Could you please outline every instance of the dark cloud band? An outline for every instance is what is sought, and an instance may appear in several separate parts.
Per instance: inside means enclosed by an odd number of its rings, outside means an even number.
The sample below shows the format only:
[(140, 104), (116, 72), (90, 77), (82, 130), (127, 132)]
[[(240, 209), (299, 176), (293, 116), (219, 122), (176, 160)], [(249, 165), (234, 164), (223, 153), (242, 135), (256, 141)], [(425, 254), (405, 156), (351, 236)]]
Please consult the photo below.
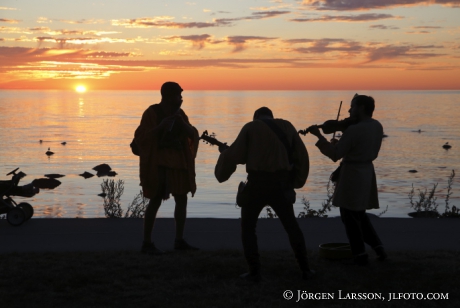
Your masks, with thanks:
[(380, 9), (392, 7), (403, 6), (430, 5), (436, 4), (454, 7), (460, 7), (460, 0), (303, 0), (303, 4), (317, 10), (327, 10), (344, 11), (359, 10)]

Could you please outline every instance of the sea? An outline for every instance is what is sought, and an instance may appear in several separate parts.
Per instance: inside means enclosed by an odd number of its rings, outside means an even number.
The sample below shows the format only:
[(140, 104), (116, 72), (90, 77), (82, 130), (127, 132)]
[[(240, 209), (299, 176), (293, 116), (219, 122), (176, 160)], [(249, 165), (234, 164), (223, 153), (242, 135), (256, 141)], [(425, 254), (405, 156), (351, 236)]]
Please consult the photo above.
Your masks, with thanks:
[[(145, 108), (160, 101), (159, 91), (90, 91), (83, 93), (59, 90), (0, 90), (0, 180), (11, 179), (5, 174), (17, 168), (26, 174), (19, 185), (27, 184), (47, 174), (63, 174), (60, 185), (54, 189), (43, 189), (32, 198), (14, 197), (16, 202), (28, 202), (34, 207), (34, 218), (105, 218), (101, 186), (104, 180), (124, 181), (124, 192), (121, 198), (121, 207), (124, 213), (141, 189), (139, 185), (139, 158), (132, 154), (129, 146)], [(413, 211), (408, 195), (414, 188), (414, 201), (419, 199), (419, 192), (429, 191), (437, 184), (435, 197), (441, 212), (445, 209), (448, 179), (453, 170), (460, 174), (460, 91), (232, 91), (187, 91), (183, 92), (183, 109), (200, 134), (205, 130), (216, 135), (218, 140), (232, 144), (244, 124), (251, 121), (255, 110), (263, 106), (271, 108), (275, 117), (289, 120), (298, 130), (336, 118), (340, 102), (343, 102), (340, 119), (347, 117), (351, 99), (356, 92), (373, 96), (376, 102), (374, 117), (382, 123), (386, 137), (383, 141), (379, 157), (374, 161), (381, 209), (368, 211), (381, 217), (411, 218), (407, 214)], [(188, 196), (188, 217), (209, 218), (240, 218), (240, 211), (235, 204), (236, 191), (239, 183), (246, 179), (245, 166), (241, 165), (226, 183), (218, 183), (214, 176), (214, 170), (219, 154), (217, 147), (201, 142), (196, 159), (197, 191), (194, 197)], [(310, 174), (304, 187), (296, 190), (297, 198), (294, 207), (296, 215), (304, 211), (307, 203), (312, 210), (319, 210), (326, 199), (329, 175), (338, 165), (320, 153), (315, 146), (316, 136), (301, 136), (310, 155)], [(94, 177), (86, 179), (78, 175), (86, 172), (96, 173), (92, 168), (103, 163), (108, 164), (118, 174), (114, 177)], [(460, 183), (455, 175), (448, 205), (460, 207)], [(173, 217), (175, 202), (170, 198), (161, 207), (157, 217)], [(331, 217), (340, 215), (335, 207), (327, 214)], [(448, 142), (452, 146), (448, 151), (441, 147)], [(44, 153), (49, 149), (56, 154), (49, 157)], [(267, 217), (267, 211), (263, 210), (260, 217)]]

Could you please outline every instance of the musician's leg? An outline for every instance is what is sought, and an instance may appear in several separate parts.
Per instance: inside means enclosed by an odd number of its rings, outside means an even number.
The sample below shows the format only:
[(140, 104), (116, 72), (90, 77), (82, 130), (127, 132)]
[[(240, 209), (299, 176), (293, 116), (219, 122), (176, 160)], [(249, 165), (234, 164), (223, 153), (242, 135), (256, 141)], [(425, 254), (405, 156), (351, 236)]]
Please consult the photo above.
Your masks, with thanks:
[(152, 232), (158, 210), (161, 205), (162, 200), (161, 196), (158, 196), (151, 199), (150, 200), (145, 212), (144, 220), (144, 224), (143, 228), (144, 232), (144, 242), (147, 243), (151, 243), (151, 240)]
[(180, 195), (174, 195), (175, 203), (175, 209), (174, 214), (175, 222), (176, 236), (176, 240), (182, 240), (184, 231), (187, 213), (187, 194), (184, 194)]
[(249, 275), (252, 275), (254, 277), (260, 277), (260, 263), (256, 231), (256, 228), (259, 215), (264, 206), (264, 205), (259, 199), (258, 201), (259, 197), (256, 193), (251, 195), (251, 202), (246, 206), (241, 209), (241, 235), (244, 253), (249, 269)]
[(364, 265), (368, 263), (368, 256), (366, 252), (364, 243), (363, 234), (360, 217), (362, 211), (354, 211), (343, 208), (340, 208), (340, 214), (346, 230), (347, 237), (348, 237), (351, 249), (354, 259), (355, 263), (359, 265)]
[(309, 265), (308, 263), (306, 246), (304, 236), (295, 217), (292, 203), (285, 199), (283, 190), (273, 196), (272, 201), (270, 204), (280, 220), (282, 224), (288, 235), (291, 247), (293, 250), (301, 271), (304, 272), (310, 271)]
[(174, 195), (175, 203), (176, 202), (174, 215), (175, 221), (176, 236), (174, 244), (174, 249), (179, 250), (199, 250), (198, 248), (190, 245), (183, 239), (185, 225), (187, 213), (187, 194), (181, 194), (179, 195)]
[(152, 198), (147, 206), (144, 217), (144, 227), (143, 225), (144, 238), (143, 243), (141, 249), (141, 253), (153, 255), (160, 255), (164, 253), (164, 252), (156, 248), (151, 238), (152, 236), (152, 232), (154, 225), (157, 213), (162, 201), (161, 195), (156, 197)]

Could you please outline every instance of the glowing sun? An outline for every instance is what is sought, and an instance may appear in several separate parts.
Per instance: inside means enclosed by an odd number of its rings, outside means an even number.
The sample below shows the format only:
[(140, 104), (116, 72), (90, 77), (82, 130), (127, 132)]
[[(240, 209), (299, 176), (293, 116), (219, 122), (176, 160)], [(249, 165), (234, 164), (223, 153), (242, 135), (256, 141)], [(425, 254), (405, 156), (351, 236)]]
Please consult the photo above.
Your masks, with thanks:
[(77, 92), (82, 93), (86, 92), (86, 87), (82, 85), (78, 85), (75, 89)]

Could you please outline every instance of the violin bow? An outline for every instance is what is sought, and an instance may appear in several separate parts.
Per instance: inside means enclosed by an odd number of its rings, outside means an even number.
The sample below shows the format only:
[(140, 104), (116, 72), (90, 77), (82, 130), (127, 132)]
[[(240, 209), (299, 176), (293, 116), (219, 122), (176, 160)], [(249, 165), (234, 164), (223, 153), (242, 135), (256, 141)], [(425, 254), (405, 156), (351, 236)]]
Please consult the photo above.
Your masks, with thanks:
[[(340, 103), (340, 104), (337, 116), (337, 119), (336, 119), (338, 122), (340, 115), (342, 103), (342, 100)], [(336, 133), (334, 130), (333, 137), (332, 139), (335, 139), (335, 135)]]

